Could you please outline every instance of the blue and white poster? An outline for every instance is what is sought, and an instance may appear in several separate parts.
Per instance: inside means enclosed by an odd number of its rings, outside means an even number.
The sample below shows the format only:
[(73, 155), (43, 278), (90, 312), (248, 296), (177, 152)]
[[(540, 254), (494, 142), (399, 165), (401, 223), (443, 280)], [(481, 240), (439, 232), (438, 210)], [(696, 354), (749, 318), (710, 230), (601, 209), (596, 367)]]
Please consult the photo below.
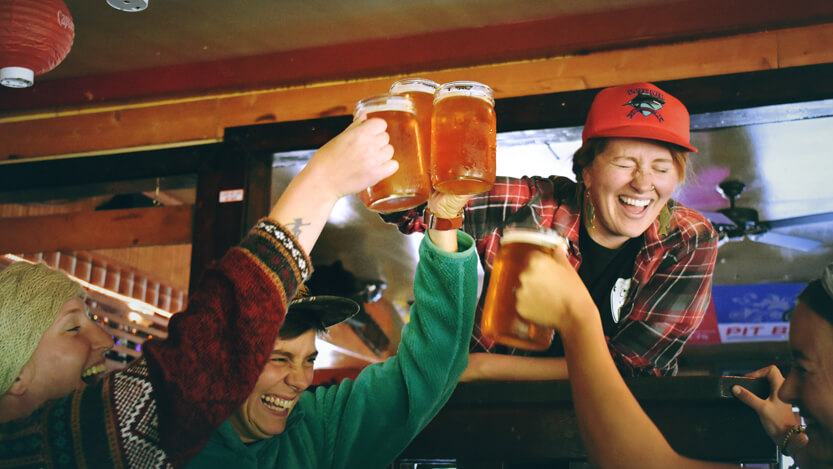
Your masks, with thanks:
[(771, 283), (769, 284), (735, 285), (715, 285), (712, 292), (721, 342), (784, 341), (788, 340), (789, 324), (784, 315), (795, 306), (795, 299), (804, 287), (805, 283)]

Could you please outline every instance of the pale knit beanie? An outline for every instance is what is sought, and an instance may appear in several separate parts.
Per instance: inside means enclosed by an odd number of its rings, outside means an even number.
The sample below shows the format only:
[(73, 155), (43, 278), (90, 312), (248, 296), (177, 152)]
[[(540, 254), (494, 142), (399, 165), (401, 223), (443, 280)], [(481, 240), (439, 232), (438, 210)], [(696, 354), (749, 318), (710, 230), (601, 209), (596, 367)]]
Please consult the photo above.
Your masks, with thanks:
[(50, 268), (44, 264), (32, 264), (25, 262), (17, 262), (0, 271), (0, 395), (4, 394), (11, 386), (33, 353), (46, 330), (50, 327), (60, 310), (67, 301), (75, 297), (85, 298), (85, 290), (61, 271)]

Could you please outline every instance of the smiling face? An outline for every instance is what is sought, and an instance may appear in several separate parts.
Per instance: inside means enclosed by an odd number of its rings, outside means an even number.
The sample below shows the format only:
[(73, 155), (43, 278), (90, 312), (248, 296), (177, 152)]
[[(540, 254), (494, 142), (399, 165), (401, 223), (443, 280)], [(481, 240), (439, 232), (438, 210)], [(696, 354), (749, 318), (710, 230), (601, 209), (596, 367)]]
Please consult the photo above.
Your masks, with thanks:
[(611, 138), (603, 151), (594, 158), (591, 164), (582, 170), (582, 177), (593, 205), (595, 218), (592, 223), (585, 217), (584, 223), (592, 239), (603, 246), (613, 249), (622, 246), (627, 240), (642, 235), (654, 221), (673, 193), (680, 178), (680, 173), (669, 150), (666, 146), (646, 140), (626, 138)]
[(807, 434), (809, 441), (805, 449), (805, 454), (813, 463), (813, 467), (822, 467), (826, 465), (833, 465), (833, 324), (825, 320), (800, 300), (794, 310), (790, 326), (789, 339), (794, 361), (792, 368), (779, 392), (780, 399), (798, 406), (807, 426)]
[(44, 400), (61, 397), (91, 381), (106, 370), (103, 353), (114, 345), (112, 337), (106, 334), (103, 329), (88, 316), (86, 306), (80, 298), (76, 297), (65, 302), (52, 324), (43, 335), (34, 353), (27, 364), (32, 366), (33, 373), (32, 381), (28, 386), (28, 391), (36, 394)]
[(288, 340), (277, 339), (269, 360), (257, 381), (254, 390), (243, 404), (231, 417), (231, 424), (244, 443), (269, 438), (282, 433), (285, 429), (288, 417), (303, 392), (311, 385), (313, 378), (313, 365), (318, 353), (315, 347), (315, 330), (309, 330), (296, 338)]

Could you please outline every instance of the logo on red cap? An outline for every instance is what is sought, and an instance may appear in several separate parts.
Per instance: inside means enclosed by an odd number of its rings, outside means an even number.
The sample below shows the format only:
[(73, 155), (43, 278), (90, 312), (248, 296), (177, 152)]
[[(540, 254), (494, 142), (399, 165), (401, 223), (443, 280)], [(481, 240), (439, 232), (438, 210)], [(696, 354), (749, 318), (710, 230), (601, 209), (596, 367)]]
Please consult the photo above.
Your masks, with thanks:
[(663, 122), (664, 119), (659, 111), (663, 108), (665, 101), (661, 93), (654, 90), (646, 89), (629, 89), (628, 94), (637, 94), (622, 106), (630, 106), (633, 108), (628, 112), (627, 117), (630, 118), (639, 113), (646, 117), (652, 115), (656, 117), (659, 122)]
[(591, 105), (582, 134), (583, 143), (592, 138), (606, 137), (637, 138), (667, 142), (684, 148), (688, 151), (698, 151), (690, 143), (689, 114), (684, 105), (676, 98), (650, 83), (642, 82), (605, 88), (596, 95)]

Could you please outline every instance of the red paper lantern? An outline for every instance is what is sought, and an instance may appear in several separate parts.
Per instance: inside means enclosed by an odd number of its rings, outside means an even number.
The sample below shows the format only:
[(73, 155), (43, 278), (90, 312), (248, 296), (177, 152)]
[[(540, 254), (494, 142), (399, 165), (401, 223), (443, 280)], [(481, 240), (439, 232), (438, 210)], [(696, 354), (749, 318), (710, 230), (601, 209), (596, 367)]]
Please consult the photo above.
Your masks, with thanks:
[(40, 75), (53, 69), (66, 57), (72, 45), (74, 37), (74, 24), (69, 11), (63, 0), (0, 0), (0, 85), (19, 88), (31, 86), (35, 75)]

